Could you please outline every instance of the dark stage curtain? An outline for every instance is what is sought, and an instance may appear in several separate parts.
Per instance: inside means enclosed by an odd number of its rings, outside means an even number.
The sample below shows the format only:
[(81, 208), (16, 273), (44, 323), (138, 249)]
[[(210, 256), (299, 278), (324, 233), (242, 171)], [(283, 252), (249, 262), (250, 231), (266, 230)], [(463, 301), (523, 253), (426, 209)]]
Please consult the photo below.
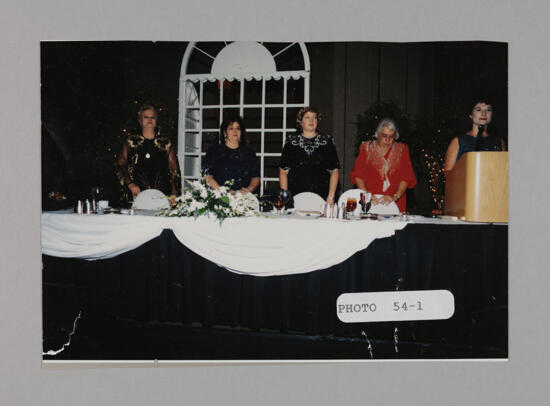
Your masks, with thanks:
[[(374, 340), (392, 340), (397, 326), (400, 342), (481, 349), (477, 352), (463, 351), (457, 354), (490, 357), (507, 357), (507, 292), (508, 256), (507, 225), (454, 225), (410, 224), (392, 237), (375, 240), (368, 248), (357, 253), (341, 264), (311, 273), (285, 276), (259, 277), (235, 274), (195, 254), (177, 240), (170, 230), (166, 230), (157, 238), (132, 251), (109, 260), (89, 261), (43, 256), (44, 348), (60, 342), (68, 327), (80, 309), (86, 317), (104, 320), (131, 320), (142, 323), (154, 323), (158, 326), (175, 325), (192, 326), (211, 331), (267, 332), (295, 336), (324, 336), (342, 338), (360, 338), (366, 335)], [(347, 324), (340, 322), (336, 315), (336, 299), (341, 293), (355, 292), (392, 291), (396, 289), (403, 290), (447, 289), (453, 293), (455, 300), (455, 313), (449, 320)], [(294, 358), (292, 350), (278, 349), (273, 352), (284, 358)], [(138, 355), (156, 357), (153, 351)], [(271, 349), (266, 349), (263, 358), (269, 358)], [(240, 354), (226, 354), (230, 359)]]

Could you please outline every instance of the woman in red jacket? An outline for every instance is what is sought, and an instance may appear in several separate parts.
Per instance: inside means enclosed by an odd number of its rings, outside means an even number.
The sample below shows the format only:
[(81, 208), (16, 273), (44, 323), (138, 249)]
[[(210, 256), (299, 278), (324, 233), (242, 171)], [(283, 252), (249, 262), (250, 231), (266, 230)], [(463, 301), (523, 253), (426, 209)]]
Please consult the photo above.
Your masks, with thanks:
[[(387, 205), (395, 201), (401, 213), (406, 211), (406, 189), (414, 187), (417, 183), (410, 159), (408, 147), (404, 144), (396, 141), (400, 136), (395, 122), (390, 119), (383, 119), (379, 124), (374, 135), (376, 141), (367, 141), (362, 143), (360, 151), (350, 176), (351, 182), (361, 189), (373, 194), (372, 203)], [(382, 195), (377, 198), (373, 195)]]

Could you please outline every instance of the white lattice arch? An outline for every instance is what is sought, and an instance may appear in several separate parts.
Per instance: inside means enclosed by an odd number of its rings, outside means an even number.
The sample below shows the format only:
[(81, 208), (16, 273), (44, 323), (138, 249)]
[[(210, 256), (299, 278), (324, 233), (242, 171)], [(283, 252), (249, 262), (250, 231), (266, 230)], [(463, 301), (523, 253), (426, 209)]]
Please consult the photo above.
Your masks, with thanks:
[[(225, 43), (221, 50), (214, 56), (202, 47), (202, 43), (190, 42), (183, 56), (180, 74), (178, 140), (178, 157), (184, 179), (197, 179), (200, 175), (201, 160), (206, 151), (202, 151), (202, 136), (204, 132), (213, 130), (203, 128), (203, 109), (218, 108), (223, 114), (223, 109), (229, 107), (223, 104), (223, 86), (219, 86), (219, 105), (203, 106), (204, 94), (204, 83), (209, 82), (240, 81), (241, 85), (240, 103), (229, 106), (238, 109), (242, 117), (244, 107), (251, 107), (244, 102), (245, 82), (254, 80), (262, 82), (262, 103), (252, 106), (262, 109), (262, 126), (253, 130), (261, 134), (261, 151), (257, 151), (261, 164), (261, 184), (260, 193), (264, 192), (264, 181), (275, 181), (277, 179), (264, 177), (264, 158), (270, 156), (280, 156), (280, 153), (268, 153), (264, 151), (264, 135), (272, 130), (264, 128), (264, 109), (275, 105), (265, 103), (266, 81), (284, 79), (284, 94), (283, 103), (275, 106), (283, 109), (283, 121), (279, 130), (283, 134), (281, 149), (287, 132), (291, 132), (295, 129), (288, 129), (285, 124), (287, 108), (309, 105), (309, 89), (310, 67), (309, 55), (304, 43), (289, 43), (272, 54), (262, 42), (239, 42)], [(277, 71), (277, 58), (284, 58), (287, 51), (297, 45), (301, 51), (302, 59), (301, 69)], [(303, 103), (295, 104), (287, 103), (287, 83), (289, 79), (303, 79), (304, 83)], [(212, 62), (207, 72), (189, 74), (189, 63), (195, 51), (200, 53)], [(221, 122), (222, 114), (218, 114)]]

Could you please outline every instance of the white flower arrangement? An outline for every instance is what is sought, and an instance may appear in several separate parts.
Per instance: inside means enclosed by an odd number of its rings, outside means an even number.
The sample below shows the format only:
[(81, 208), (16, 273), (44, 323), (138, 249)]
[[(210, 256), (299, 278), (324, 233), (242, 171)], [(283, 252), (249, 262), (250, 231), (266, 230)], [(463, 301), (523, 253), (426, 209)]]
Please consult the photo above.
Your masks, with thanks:
[(212, 214), (222, 223), (225, 218), (232, 217), (255, 216), (259, 213), (258, 201), (251, 193), (243, 194), (239, 192), (235, 193), (230, 190), (231, 183), (227, 182), (222, 186), (215, 190), (211, 188), (204, 179), (189, 182), (183, 188), (181, 196), (177, 197), (174, 205), (169, 208), (161, 210), (156, 214), (171, 217), (198, 217), (204, 215), (210, 216)]

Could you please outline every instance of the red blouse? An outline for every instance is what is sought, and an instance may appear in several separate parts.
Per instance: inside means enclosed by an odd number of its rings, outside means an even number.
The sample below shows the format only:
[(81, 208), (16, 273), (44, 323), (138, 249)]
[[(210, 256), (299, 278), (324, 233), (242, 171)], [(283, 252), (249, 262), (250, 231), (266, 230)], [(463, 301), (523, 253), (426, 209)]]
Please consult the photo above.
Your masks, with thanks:
[[(383, 157), (378, 150), (374, 141), (368, 141), (362, 143), (359, 154), (357, 158), (353, 169), (350, 174), (350, 179), (353, 185), (356, 183), (356, 178), (362, 179), (365, 183), (367, 191), (374, 194), (393, 195), (397, 190), (398, 186), (401, 181), (405, 181), (409, 189), (414, 187), (417, 183), (412, 166), (407, 145), (399, 142), (394, 142), (389, 150)], [(401, 212), (406, 211), (406, 194), (404, 194), (396, 203)], [(387, 169), (387, 177), (390, 183), (387, 189), (383, 192), (383, 187), (386, 176), (385, 172)]]

